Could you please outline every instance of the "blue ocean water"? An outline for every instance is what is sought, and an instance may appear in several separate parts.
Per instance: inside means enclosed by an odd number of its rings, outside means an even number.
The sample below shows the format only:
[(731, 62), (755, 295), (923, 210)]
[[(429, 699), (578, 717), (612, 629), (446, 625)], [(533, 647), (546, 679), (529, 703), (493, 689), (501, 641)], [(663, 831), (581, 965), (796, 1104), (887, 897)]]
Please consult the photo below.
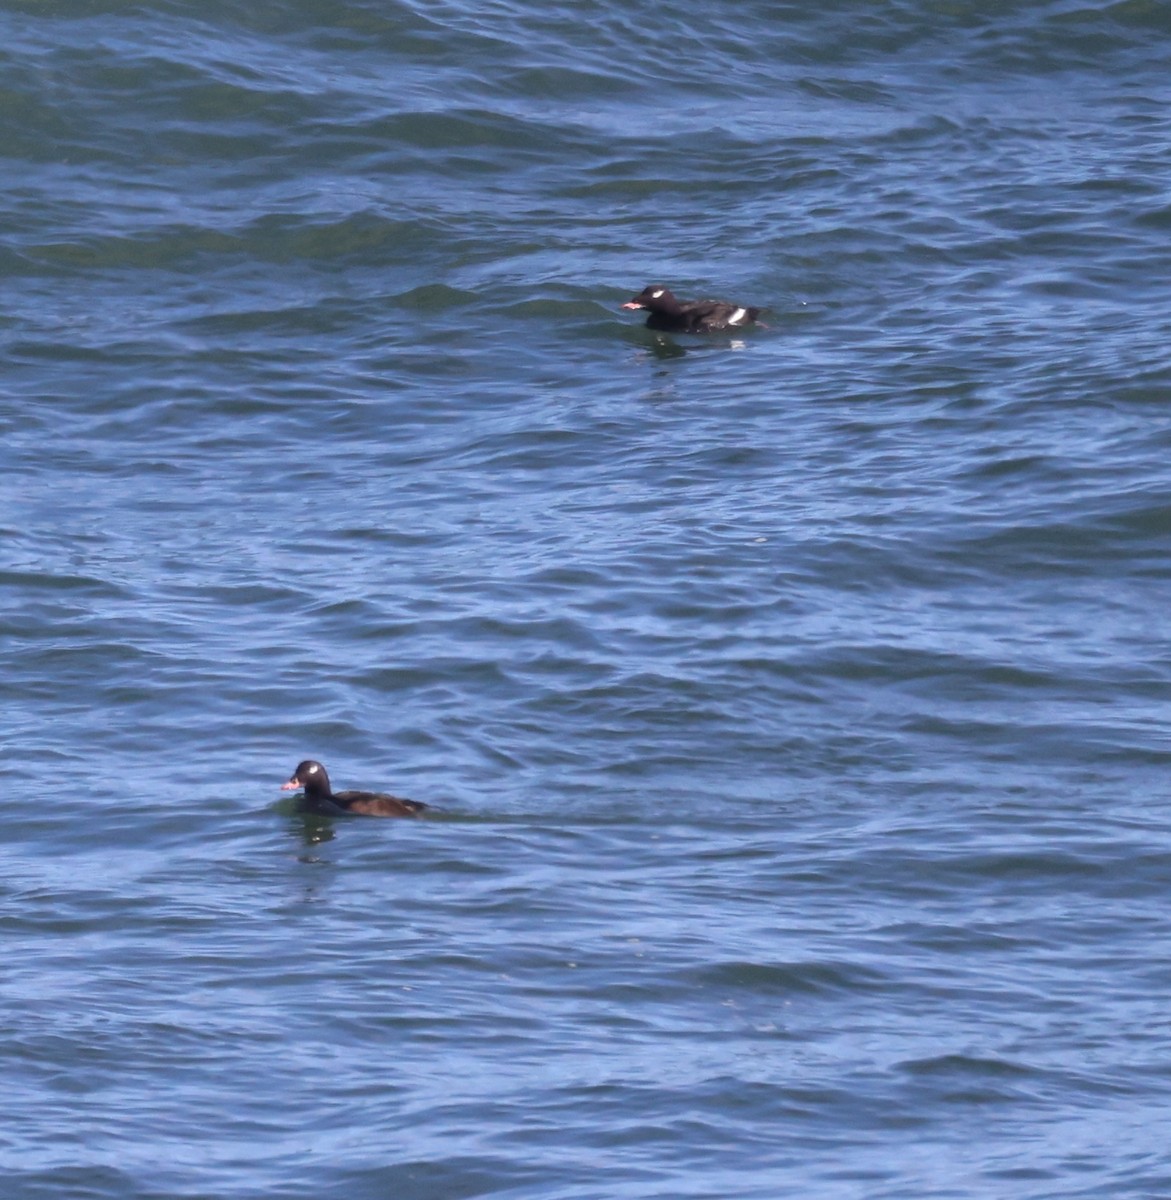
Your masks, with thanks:
[[(1171, 384), (1171, 13), (1151, 2), (750, 4), (685, 12), (644, 3), (111, 3), (0, 3), (0, 342), (0, 616), (5, 758), (0, 1173), (4, 1197), (585, 1200), (1158, 1197), (1171, 1187), (1162, 1123), (1171, 1109), (1168, 763)], [(657, 334), (619, 305), (649, 282), (767, 307), (766, 328), (700, 339)], [(325, 761), (337, 786), (387, 789), (431, 804), (426, 821), (317, 819), (278, 790), (304, 757)]]

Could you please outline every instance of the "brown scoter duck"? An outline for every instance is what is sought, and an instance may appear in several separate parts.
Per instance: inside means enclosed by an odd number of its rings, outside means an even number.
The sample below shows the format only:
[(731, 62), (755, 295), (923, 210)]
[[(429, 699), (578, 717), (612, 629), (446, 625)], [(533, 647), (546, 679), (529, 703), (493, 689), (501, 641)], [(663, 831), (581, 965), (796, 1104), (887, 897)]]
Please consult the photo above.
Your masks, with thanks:
[(724, 301), (710, 300), (679, 301), (666, 287), (649, 284), (641, 293), (622, 305), (624, 309), (644, 309), (650, 312), (645, 326), (655, 330), (683, 333), (705, 333), (745, 328), (755, 324), (762, 308), (739, 305)]
[(282, 785), (281, 790), (303, 790), (307, 807), (327, 815), (337, 815), (345, 813), (385, 817), (407, 817), (419, 815), (428, 806), (422, 803), (383, 794), (351, 790), (334, 793), (324, 766), (315, 760), (305, 760), (298, 765), (290, 779)]

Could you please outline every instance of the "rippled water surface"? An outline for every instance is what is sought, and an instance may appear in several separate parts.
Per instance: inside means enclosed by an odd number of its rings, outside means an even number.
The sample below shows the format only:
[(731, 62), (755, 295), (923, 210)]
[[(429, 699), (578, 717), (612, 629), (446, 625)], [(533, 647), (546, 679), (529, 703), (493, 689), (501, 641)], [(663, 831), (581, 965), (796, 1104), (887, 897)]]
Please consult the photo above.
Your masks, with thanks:
[[(5, 703), (0, 1169), (6, 1199), (454, 1200), (1151, 1198), (1171, 1193), (1169, 708), (1171, 540), (1171, 15), (1152, 2), (720, 4), (689, 11), (644, 2), (52, 3), (0, 5), (0, 437), (0, 675)], [(765, 329), (701, 339), (655, 334), (619, 305), (649, 282), (768, 307)], [(321, 758), (339, 787), (380, 787), (430, 803), (430, 819), (399, 822), (307, 816), (279, 786), (302, 757)]]

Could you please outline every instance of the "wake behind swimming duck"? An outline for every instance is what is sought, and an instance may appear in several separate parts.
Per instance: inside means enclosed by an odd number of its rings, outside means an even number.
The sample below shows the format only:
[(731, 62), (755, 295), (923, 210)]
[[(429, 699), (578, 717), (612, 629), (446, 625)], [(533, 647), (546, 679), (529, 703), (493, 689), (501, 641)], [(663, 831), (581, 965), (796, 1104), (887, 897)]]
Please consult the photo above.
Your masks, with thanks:
[(743, 329), (757, 324), (757, 318), (764, 309), (717, 300), (679, 301), (667, 288), (657, 285), (648, 285), (641, 293), (622, 305), (623, 309), (644, 309), (650, 312), (645, 325), (654, 330), (683, 333), (706, 333), (732, 329)]

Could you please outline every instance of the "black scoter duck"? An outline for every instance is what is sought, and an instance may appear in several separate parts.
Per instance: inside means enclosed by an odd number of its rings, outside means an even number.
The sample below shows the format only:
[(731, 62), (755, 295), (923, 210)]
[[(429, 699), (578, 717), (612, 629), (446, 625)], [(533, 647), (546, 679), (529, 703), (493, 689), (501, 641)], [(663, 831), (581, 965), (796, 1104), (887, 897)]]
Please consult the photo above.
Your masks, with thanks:
[(422, 803), (383, 794), (352, 790), (333, 793), (324, 765), (314, 760), (305, 760), (298, 765), (290, 779), (282, 785), (281, 791), (303, 789), (308, 808), (330, 815), (345, 813), (387, 817), (407, 817), (419, 815), (428, 806)]
[(706, 333), (752, 326), (763, 309), (714, 300), (679, 301), (667, 288), (650, 284), (641, 293), (622, 305), (624, 309), (644, 309), (650, 312), (645, 326), (656, 330), (683, 333)]

